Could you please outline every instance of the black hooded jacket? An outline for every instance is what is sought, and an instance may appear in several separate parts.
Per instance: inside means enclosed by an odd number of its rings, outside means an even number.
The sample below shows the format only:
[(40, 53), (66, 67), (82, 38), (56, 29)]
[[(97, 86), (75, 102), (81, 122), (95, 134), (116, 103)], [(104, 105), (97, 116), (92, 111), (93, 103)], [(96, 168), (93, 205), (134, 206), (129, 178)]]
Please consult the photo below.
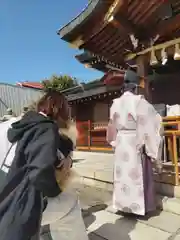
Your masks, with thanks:
[(10, 170), (7, 175), (5, 183), (0, 192), (0, 240), (36, 240), (39, 232), (41, 219), (43, 208), (43, 197), (56, 197), (61, 191), (56, 181), (54, 167), (58, 165), (57, 152), (58, 147), (66, 157), (71, 150), (72, 146), (68, 145), (58, 133), (58, 128), (54, 122), (40, 114), (35, 112), (28, 112), (21, 120), (13, 124), (11, 129), (8, 132), (8, 138), (11, 143), (17, 143), (15, 156)]

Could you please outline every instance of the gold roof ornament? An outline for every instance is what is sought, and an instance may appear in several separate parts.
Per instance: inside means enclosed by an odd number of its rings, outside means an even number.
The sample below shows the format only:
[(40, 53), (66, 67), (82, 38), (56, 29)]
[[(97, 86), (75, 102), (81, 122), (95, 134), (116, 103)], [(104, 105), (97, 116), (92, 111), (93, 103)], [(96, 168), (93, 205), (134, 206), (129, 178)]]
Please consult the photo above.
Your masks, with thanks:
[(112, 22), (114, 20), (114, 16), (112, 15), (108, 18), (108, 22)]
[(114, 19), (114, 14), (116, 13), (116, 9), (120, 7), (121, 3), (121, 1), (117, 0), (115, 0), (111, 6), (110, 7), (106, 15), (105, 16), (104, 20), (108, 22), (112, 22)]
[(174, 60), (180, 60), (180, 51), (179, 44), (176, 44), (175, 47)]

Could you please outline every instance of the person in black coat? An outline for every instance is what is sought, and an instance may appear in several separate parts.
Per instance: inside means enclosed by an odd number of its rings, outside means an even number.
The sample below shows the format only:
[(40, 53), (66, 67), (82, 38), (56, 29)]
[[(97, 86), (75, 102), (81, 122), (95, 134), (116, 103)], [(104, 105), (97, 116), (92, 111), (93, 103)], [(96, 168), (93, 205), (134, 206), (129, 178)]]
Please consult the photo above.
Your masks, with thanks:
[(6, 179), (0, 191), (0, 240), (38, 240), (39, 238), (42, 214), (45, 207), (44, 200), (47, 197), (56, 197), (62, 192), (56, 180), (55, 173), (56, 166), (60, 163), (56, 153), (59, 148), (66, 157), (72, 150), (72, 144), (68, 141), (64, 141), (64, 137), (59, 135), (58, 130), (60, 125), (67, 125), (69, 114), (67, 99), (60, 93), (55, 91), (50, 91), (41, 98), (37, 105), (37, 111), (31, 111), (26, 113), (20, 121), (13, 123), (8, 132), (8, 139), (13, 144), (17, 143), (15, 155), (10, 169), (6, 177)]

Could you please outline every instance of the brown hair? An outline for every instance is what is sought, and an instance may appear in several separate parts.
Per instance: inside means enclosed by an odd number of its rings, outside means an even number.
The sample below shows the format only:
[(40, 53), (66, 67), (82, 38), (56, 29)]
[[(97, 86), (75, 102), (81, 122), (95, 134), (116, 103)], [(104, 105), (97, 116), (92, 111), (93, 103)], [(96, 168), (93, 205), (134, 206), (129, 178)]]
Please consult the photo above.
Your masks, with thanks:
[(39, 101), (37, 104), (36, 108), (38, 112), (42, 112), (44, 113), (53, 120), (56, 121), (60, 120), (59, 119), (59, 117), (62, 121), (67, 122), (69, 119), (69, 111), (68, 102), (65, 96), (61, 93), (57, 91), (53, 90), (49, 90)]

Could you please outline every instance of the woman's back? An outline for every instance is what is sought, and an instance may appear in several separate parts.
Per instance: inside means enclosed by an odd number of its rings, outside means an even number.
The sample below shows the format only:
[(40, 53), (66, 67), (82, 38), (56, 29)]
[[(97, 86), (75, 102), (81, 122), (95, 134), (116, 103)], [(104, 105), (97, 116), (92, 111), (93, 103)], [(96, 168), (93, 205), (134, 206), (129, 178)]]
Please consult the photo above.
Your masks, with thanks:
[[(31, 235), (36, 233), (39, 228), (43, 205), (42, 204), (42, 196), (46, 195), (50, 197), (56, 196), (61, 192), (55, 178), (53, 167), (57, 158), (57, 150), (56, 141), (58, 134), (55, 124), (50, 120), (35, 112), (29, 112), (19, 121), (13, 124), (12, 127), (8, 132), (8, 138), (11, 143), (17, 143), (16, 153), (10, 170), (7, 175), (5, 184), (2, 189), (0, 195), (0, 232), (2, 240), (11, 240), (13, 235), (13, 240), (24, 240), (27, 232)], [(6, 228), (7, 224), (10, 227), (11, 231)], [(18, 225), (14, 223), (18, 221)]]
[(137, 106), (141, 98), (141, 96), (132, 94), (131, 92), (126, 92), (119, 98), (115, 99), (113, 104), (111, 108), (111, 119), (113, 119), (116, 126), (117, 130), (134, 130), (136, 129), (137, 113)]

